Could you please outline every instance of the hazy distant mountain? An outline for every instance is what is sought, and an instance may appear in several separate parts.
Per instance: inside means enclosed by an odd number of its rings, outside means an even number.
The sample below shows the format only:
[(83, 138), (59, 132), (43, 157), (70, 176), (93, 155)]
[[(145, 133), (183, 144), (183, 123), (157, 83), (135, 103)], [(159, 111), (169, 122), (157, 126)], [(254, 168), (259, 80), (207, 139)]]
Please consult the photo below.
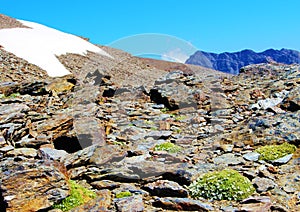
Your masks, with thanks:
[(198, 51), (190, 57), (186, 62), (188, 64), (198, 65), (217, 70), (228, 73), (234, 74), (238, 74), (241, 67), (252, 64), (275, 62), (287, 64), (300, 63), (300, 52), (294, 50), (286, 49), (277, 50), (269, 49), (263, 52), (257, 53), (251, 50), (245, 50), (238, 52), (230, 53), (226, 52), (218, 54), (205, 52), (203, 51)]

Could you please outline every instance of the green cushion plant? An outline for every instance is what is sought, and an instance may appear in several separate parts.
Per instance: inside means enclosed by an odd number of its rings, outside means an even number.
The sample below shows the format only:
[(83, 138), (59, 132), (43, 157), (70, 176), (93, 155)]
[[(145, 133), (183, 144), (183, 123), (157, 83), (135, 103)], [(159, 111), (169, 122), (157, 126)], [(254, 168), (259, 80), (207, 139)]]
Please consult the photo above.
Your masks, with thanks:
[(128, 197), (132, 196), (132, 193), (129, 191), (123, 191), (121, 192), (120, 192), (116, 194), (116, 198), (121, 198)]
[(75, 182), (75, 181), (70, 180), (68, 181), (70, 188), (70, 195), (66, 198), (60, 203), (54, 205), (53, 208), (55, 209), (59, 209), (63, 211), (67, 211), (71, 210), (71, 209), (81, 205), (96, 197), (96, 193), (92, 191), (87, 189), (80, 185)]
[(201, 176), (188, 187), (190, 194), (193, 198), (203, 198), (213, 200), (241, 200), (246, 198), (254, 193), (255, 189), (248, 178), (245, 177), (236, 171), (231, 169), (224, 169), (226, 170), (211, 172), (207, 173)]
[(260, 154), (260, 160), (270, 161), (278, 159), (287, 155), (290, 154), (294, 153), (296, 150), (296, 146), (288, 143), (284, 143), (280, 145), (270, 145), (261, 147), (257, 149), (256, 148), (256, 152)]
[(159, 144), (154, 147), (154, 150), (157, 151), (166, 151), (170, 153), (176, 153), (180, 151), (181, 149), (181, 147), (177, 145), (170, 142), (165, 142), (160, 144)]

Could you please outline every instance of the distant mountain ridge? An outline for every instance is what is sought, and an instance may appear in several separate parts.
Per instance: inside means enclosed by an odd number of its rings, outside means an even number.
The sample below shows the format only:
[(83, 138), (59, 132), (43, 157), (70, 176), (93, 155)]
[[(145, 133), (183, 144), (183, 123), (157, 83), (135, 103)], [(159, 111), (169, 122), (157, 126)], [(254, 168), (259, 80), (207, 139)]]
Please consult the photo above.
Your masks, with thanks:
[(300, 63), (300, 52), (293, 50), (283, 48), (282, 50), (269, 49), (265, 51), (257, 53), (253, 51), (248, 49), (238, 52), (231, 53), (227, 52), (221, 53), (219, 54), (206, 52), (202, 51), (198, 51), (189, 57), (185, 64), (189, 64), (198, 65), (217, 70), (228, 73), (234, 74), (238, 74), (241, 67), (253, 64), (265, 63), (274, 62), (286, 64)]

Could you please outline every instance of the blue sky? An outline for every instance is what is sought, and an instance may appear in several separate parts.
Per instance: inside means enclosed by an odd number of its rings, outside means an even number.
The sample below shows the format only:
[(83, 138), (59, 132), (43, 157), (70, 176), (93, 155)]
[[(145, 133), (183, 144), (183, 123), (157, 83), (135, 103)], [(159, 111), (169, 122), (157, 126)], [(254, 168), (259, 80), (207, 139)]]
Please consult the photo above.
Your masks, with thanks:
[(72, 34), (81, 35), (90, 38), (92, 42), (105, 45), (127, 36), (145, 33), (156, 33), (174, 36), (189, 42), (198, 49), (211, 52), (232, 52), (244, 49), (252, 49), (256, 51), (262, 51), (269, 48), (281, 49), (288, 48), (300, 50), (300, 17), (299, 12), (300, 0), (193, 0), (114, 0), (51, 0), (46, 1), (28, 0), (1, 0), (0, 9), (1, 13), (17, 18), (41, 23)]

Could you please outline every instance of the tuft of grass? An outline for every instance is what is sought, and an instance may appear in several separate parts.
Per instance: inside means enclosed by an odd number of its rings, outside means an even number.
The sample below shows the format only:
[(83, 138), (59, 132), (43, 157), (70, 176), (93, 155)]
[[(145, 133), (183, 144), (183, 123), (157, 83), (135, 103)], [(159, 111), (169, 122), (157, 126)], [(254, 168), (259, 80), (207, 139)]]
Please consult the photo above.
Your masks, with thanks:
[(162, 113), (166, 113), (170, 111), (169, 110), (168, 108), (164, 108), (160, 110)]
[(164, 142), (164, 143), (156, 145), (154, 148), (155, 151), (166, 151), (170, 153), (175, 153), (179, 152), (182, 148), (179, 146), (170, 142)]
[(68, 181), (70, 188), (70, 196), (69, 196), (66, 198), (60, 203), (54, 205), (53, 208), (55, 209), (59, 209), (63, 211), (68, 211), (89, 201), (92, 199), (96, 198), (96, 193), (92, 191), (87, 189), (80, 185), (75, 182), (75, 181), (70, 180)]
[(248, 178), (245, 177), (236, 171), (231, 169), (225, 169), (221, 171), (210, 172), (203, 175), (193, 182), (191, 184), (188, 188), (191, 196), (196, 199), (201, 197), (206, 199), (213, 200), (241, 200), (247, 198), (255, 192), (255, 189)]
[(296, 146), (288, 143), (284, 143), (280, 145), (270, 145), (261, 147), (257, 149), (256, 148), (256, 152), (260, 154), (260, 160), (270, 161), (278, 159), (287, 155), (290, 154), (294, 153), (296, 150), (297, 149)]
[(17, 92), (18, 93), (12, 93), (11, 95), (7, 96), (3, 94), (0, 94), (0, 99), (3, 98), (16, 98), (20, 96), (21, 94)]
[(181, 116), (176, 116), (175, 119), (177, 121), (182, 121), (186, 119), (187, 117), (184, 115), (179, 115)]
[(121, 198), (128, 197), (132, 196), (132, 193), (129, 191), (123, 191), (121, 192), (120, 192), (116, 194), (116, 198)]

